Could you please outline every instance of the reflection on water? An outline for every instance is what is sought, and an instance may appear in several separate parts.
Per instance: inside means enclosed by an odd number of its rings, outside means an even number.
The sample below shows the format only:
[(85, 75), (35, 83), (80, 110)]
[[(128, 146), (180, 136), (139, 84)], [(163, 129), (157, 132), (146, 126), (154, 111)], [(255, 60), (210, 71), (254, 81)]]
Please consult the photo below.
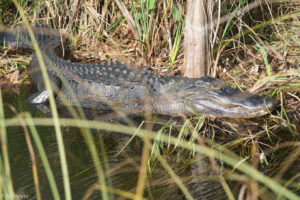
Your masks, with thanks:
[[(98, 132), (94, 130), (93, 132), (94, 140), (102, 163), (107, 158), (108, 162), (108, 166), (105, 170), (108, 184), (113, 187), (134, 193), (135, 192), (138, 176), (143, 142), (138, 139), (132, 141), (126, 149), (120, 155), (115, 156), (129, 139), (123, 134)], [(74, 199), (81, 199), (86, 193), (91, 188), (97, 183), (97, 178), (93, 162), (88, 149), (82, 136), (79, 130), (75, 128), (62, 127), (64, 142), (68, 164), (72, 195)], [(187, 187), (195, 199), (228, 199), (219, 180), (219, 174), (212, 169), (207, 158), (201, 158), (201, 154), (197, 154), (193, 157), (189, 155), (182, 159), (174, 158), (174, 165), (180, 166), (174, 168), (176, 172), (184, 181)], [(12, 175), (15, 192), (22, 197), (26, 197), (26, 199), (35, 199), (35, 192), (32, 174), (32, 165), (24, 135), (24, 131), (22, 127), (7, 127), (8, 139), (8, 145)], [(186, 199), (165, 170), (160, 166), (155, 166), (146, 184), (145, 194), (148, 199)], [(8, 118), (15, 116), (13, 109), (17, 112), (28, 111), (35, 117), (46, 117), (44, 114), (27, 104), (26, 100), (35, 90), (29, 86), (23, 86), (18, 88), (4, 90), (3, 99), (5, 106), (5, 117)], [(58, 188), (63, 199), (63, 184), (58, 151), (54, 129), (50, 127), (37, 127), (39, 135), (42, 141), (52, 168)], [(43, 199), (53, 199), (44, 168), (36, 148), (34, 148), (36, 157), (41, 194)], [(296, 162), (291, 168), (290, 172), (294, 174), (298, 172), (300, 162)], [(101, 199), (101, 193), (98, 191), (94, 191), (90, 199)], [(105, 155), (100, 153), (104, 143)], [(109, 198), (126, 199), (116, 195)], [(237, 194), (241, 186), (237, 184)], [(216, 164), (220, 167), (220, 162)]]
[[(81, 198), (92, 185), (96, 183), (97, 179), (93, 163), (87, 147), (82, 136), (80, 134), (78, 130), (72, 129), (63, 129), (64, 137), (64, 141), (68, 164), (72, 193), (76, 197)], [(18, 194), (25, 194), (34, 197), (35, 193), (33, 182), (30, 157), (27, 148), (22, 128), (8, 128), (9, 138), (9, 150), (11, 161), (11, 165), (12, 173), (15, 189)], [(130, 163), (119, 156), (118, 158), (114, 158), (115, 153), (118, 152), (118, 142), (122, 142), (123, 138), (104, 137), (104, 141), (107, 145), (107, 155), (110, 162), (110, 168), (115, 169), (119, 164), (125, 168), (114, 174), (118, 174), (118, 179), (115, 183), (120, 182), (118, 183), (126, 182), (127, 188), (122, 188), (128, 190), (135, 187), (134, 186), (136, 179), (128, 177), (136, 176), (137, 170), (132, 170), (133, 165), (130, 168)], [(54, 132), (52, 128), (39, 128), (38, 130), (46, 151), (59, 188), (63, 195), (63, 189), (62, 180), (59, 157)], [(43, 166), (38, 154), (36, 154), (42, 198), (48, 199), (51, 197), (51, 193)], [(140, 151), (133, 151), (135, 149), (129, 149), (137, 154)], [(94, 193), (94, 197), (100, 196), (100, 194)], [(138, 163), (138, 160), (133, 161)], [(130, 172), (126, 170), (131, 169)]]

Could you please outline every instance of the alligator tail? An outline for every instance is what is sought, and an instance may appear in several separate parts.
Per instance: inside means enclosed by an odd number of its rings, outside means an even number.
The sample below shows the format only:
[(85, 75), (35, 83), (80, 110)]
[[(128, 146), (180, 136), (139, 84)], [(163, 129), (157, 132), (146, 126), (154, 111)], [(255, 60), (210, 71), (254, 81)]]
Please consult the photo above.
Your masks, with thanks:
[[(33, 46), (32, 41), (26, 27), (16, 27), (18, 28), (0, 30), (0, 44), (3, 46), (7, 46), (15, 48), (29, 49), (33, 49)], [(40, 47), (45, 47), (54, 46), (54, 44), (60, 43), (60, 37), (61, 39), (59, 32), (51, 28), (42, 25), (38, 26), (31, 27), (31, 30), (32, 29), (37, 42)]]

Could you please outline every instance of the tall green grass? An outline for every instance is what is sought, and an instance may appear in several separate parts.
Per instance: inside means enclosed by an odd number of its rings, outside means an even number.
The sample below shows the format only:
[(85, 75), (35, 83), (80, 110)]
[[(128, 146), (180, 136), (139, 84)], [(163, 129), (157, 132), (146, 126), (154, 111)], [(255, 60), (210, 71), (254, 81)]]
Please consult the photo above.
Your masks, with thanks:
[(12, 181), (10, 169), (10, 165), (8, 153), (7, 144), (7, 136), (5, 120), (3, 105), (2, 99), (2, 95), (1, 88), (0, 89), (0, 119), (1, 143), (2, 154), (0, 158), (0, 167), (1, 171), (0, 175), (1, 177), (0, 188), (1, 194), (6, 195), (6, 194), (10, 197), (14, 197), (14, 192), (12, 183), (14, 183)]
[(62, 134), (60, 126), (60, 123), (58, 119), (57, 107), (56, 106), (52, 88), (51, 87), (50, 81), (42, 54), (40, 50), (37, 42), (34, 36), (34, 34), (28, 22), (23, 10), (20, 6), (16, 0), (13, 0), (13, 1), (19, 12), (21, 16), (29, 34), (33, 44), (34, 49), (38, 58), (40, 65), (41, 72), (44, 80), (45, 80), (45, 88), (47, 89), (49, 97), (49, 103), (50, 107), (53, 117), (55, 131), (58, 144), (58, 146), (60, 157), (64, 185), (65, 197), (67, 200), (71, 200), (71, 192), (69, 178), (67, 164), (65, 152), (63, 142)]

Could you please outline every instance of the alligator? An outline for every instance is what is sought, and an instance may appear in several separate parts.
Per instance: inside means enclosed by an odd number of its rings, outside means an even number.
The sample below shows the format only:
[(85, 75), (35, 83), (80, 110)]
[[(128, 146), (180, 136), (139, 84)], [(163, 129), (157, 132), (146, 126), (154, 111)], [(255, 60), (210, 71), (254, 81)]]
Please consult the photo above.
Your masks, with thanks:
[[(227, 85), (223, 80), (206, 76), (199, 78), (191, 78), (176, 76), (160, 76), (153, 73), (150, 69), (145, 67), (139, 68), (130, 68), (121, 62), (81, 63), (77, 63), (66, 60), (57, 55), (57, 50), (61, 47), (62, 41), (59, 32), (54, 29), (44, 26), (34, 26), (32, 29), (43, 57), (51, 83), (52, 88), (55, 94), (57, 103), (65, 105), (79, 105), (84, 108), (89, 108), (98, 110), (105, 109), (115, 109), (127, 112), (143, 112), (147, 110), (155, 114), (170, 115), (192, 115), (194, 114), (217, 117), (240, 118), (252, 118), (262, 116), (266, 114), (274, 108), (275, 104), (271, 98), (240, 91)], [(43, 104), (47, 102), (48, 98), (48, 93), (45, 87), (44, 80), (40, 68), (40, 63), (37, 57), (36, 53), (34, 53), (28, 68), (29, 78), (38, 91), (29, 98), (30, 104)], [(6, 29), (0, 31), (0, 41), (2, 45), (28, 49), (33, 49), (33, 44), (25, 27), (20, 28)]]

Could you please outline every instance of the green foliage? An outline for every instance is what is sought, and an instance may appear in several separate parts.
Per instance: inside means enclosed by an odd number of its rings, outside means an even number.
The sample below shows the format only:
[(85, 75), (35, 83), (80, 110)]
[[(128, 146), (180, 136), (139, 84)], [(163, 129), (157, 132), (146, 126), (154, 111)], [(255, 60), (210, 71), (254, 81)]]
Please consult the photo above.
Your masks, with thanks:
[[(133, 4), (132, 11), (136, 25), (136, 30), (138, 34), (139, 38), (142, 42), (146, 51), (147, 52), (150, 48), (150, 39), (151, 35), (150, 33), (151, 29), (151, 24), (154, 12), (155, 4), (155, 0), (141, 0), (138, 2), (133, 1)], [(137, 8), (140, 7), (140, 9)]]
[(155, 2), (157, 1), (153, 0), (140, 0), (140, 3), (144, 5), (146, 5), (146, 9), (148, 10), (152, 10), (155, 9)]
[(182, 37), (183, 37), (183, 32), (182, 21), (181, 17), (182, 17), (179, 12), (175, 5), (174, 4), (172, 10), (173, 10), (172, 14), (174, 19), (176, 20), (178, 24), (176, 33), (173, 45), (173, 47), (172, 51), (170, 55), (170, 64), (172, 65), (174, 63), (179, 50), (180, 45)]
[(181, 20), (181, 13), (180, 15), (179, 11), (175, 5), (172, 6), (172, 12), (173, 10), (172, 14), (173, 18), (177, 21), (180, 22)]
[(255, 42), (254, 49), (255, 49), (260, 52), (263, 58), (265, 65), (268, 77), (269, 76), (271, 75), (271, 68), (268, 61), (267, 54), (264, 47), (258, 42), (250, 35), (250, 36), (254, 41)]

